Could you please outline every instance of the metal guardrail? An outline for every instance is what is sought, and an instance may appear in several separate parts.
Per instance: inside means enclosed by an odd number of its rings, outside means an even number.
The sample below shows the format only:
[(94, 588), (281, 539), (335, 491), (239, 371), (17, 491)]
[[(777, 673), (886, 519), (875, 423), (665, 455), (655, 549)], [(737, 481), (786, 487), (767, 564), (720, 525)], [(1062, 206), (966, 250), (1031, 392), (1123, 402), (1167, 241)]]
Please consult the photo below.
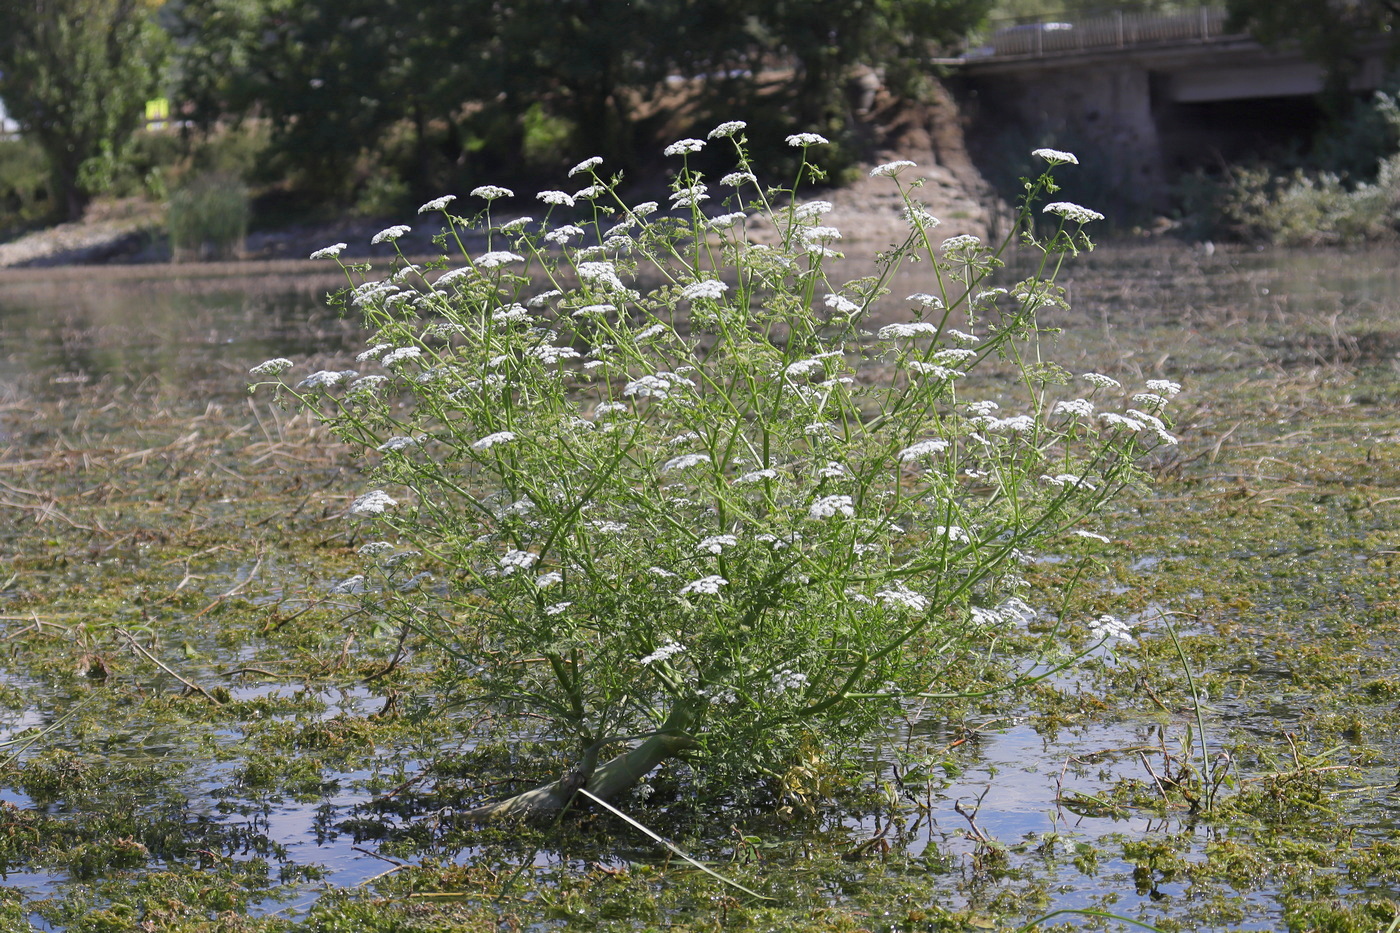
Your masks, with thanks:
[(968, 51), (962, 57), (964, 61), (979, 61), (998, 58), (1031, 57), (1172, 43), (1201, 42), (1225, 37), (1226, 10), (1218, 7), (1202, 7), (1197, 10), (1178, 14), (1116, 13), (1075, 22), (1039, 22), (1004, 27), (993, 32), (987, 44)]

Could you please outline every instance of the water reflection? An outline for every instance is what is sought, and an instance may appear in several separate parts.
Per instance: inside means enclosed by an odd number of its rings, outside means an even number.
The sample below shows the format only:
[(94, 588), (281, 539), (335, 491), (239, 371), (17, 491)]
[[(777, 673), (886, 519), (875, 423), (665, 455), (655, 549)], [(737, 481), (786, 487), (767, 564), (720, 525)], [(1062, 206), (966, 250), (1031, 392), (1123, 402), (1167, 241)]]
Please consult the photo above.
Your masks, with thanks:
[(171, 386), (205, 381), (215, 369), (246, 366), (275, 354), (304, 356), (346, 352), (357, 344), (359, 329), (352, 321), (341, 320), (326, 308), (325, 295), (344, 284), (344, 279), (326, 274), (324, 266), (302, 270), (282, 264), (266, 264), (250, 275), (188, 278), (162, 266), (136, 271), (129, 269), (48, 270), (48, 274), (0, 272), (0, 380), (12, 382), (43, 374), (55, 385), (78, 384), (110, 378), (129, 385), (153, 378)]

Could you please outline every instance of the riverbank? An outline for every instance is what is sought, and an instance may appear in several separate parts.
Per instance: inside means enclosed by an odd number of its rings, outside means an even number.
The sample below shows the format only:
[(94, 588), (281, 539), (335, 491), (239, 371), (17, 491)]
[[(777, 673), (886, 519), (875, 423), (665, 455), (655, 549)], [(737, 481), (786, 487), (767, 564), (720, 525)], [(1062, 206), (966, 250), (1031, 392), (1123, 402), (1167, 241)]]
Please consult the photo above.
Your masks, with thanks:
[[(887, 178), (869, 178), (869, 169), (885, 162), (908, 159), (917, 165), (900, 176), (904, 182), (921, 184), (917, 196), (941, 222), (944, 236), (970, 234), (992, 239), (1007, 215), (1006, 207), (973, 162), (964, 140), (961, 114), (951, 96), (939, 88), (926, 102), (915, 103), (880, 93), (862, 117), (861, 126), (869, 156), (853, 182), (820, 194), (836, 206), (828, 220), (849, 240), (872, 242), (901, 238), (906, 230), (901, 197)], [(83, 220), (33, 231), (0, 245), (0, 268), (164, 263), (171, 259), (163, 204), (140, 199), (96, 202)], [(345, 242), (347, 258), (367, 258), (381, 251), (371, 251), (370, 239), (389, 224), (406, 223), (418, 227), (397, 244), (405, 253), (428, 254), (440, 224), (414, 223), (414, 217), (393, 216), (372, 218), (348, 216), (326, 223), (256, 229), (247, 237), (239, 258), (247, 260), (303, 259), (313, 250), (332, 243)], [(634, 202), (664, 198), (665, 192), (643, 183), (627, 193)], [(525, 214), (538, 205), (531, 197), (521, 197), (515, 208)], [(563, 185), (559, 179), (542, 181), (541, 186)], [(474, 209), (468, 201), (464, 212)]]

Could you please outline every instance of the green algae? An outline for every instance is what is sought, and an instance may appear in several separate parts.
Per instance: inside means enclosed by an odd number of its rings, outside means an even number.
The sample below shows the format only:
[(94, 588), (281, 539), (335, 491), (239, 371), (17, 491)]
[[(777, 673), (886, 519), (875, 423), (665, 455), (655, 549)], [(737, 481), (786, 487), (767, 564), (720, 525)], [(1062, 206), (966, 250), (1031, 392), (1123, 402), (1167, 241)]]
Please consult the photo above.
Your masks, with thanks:
[[(1135, 369), (1186, 384), (1179, 452), (1153, 465), (1157, 486), (1097, 528), (1115, 543), (1024, 568), (1047, 602), (1077, 572), (1093, 584), (1083, 619), (1106, 611), (1135, 621), (1136, 638), (1017, 697), (926, 707), (896, 725), (870, 773), (812, 774), (829, 802), (772, 794), (765, 807), (696, 798), (683, 766), (660, 772), (625, 809), (715, 869), (770, 899), (755, 902), (721, 886), (602, 812), (580, 813), (552, 827), (459, 826), (452, 810), (558, 773), (560, 751), (463, 719), (432, 647), (375, 626), (329, 588), (354, 570), (355, 533), (341, 521), (356, 463), (307, 421), (245, 400), (240, 369), (217, 346), (161, 372), (54, 382), (72, 367), (35, 366), (0, 398), (0, 542), (10, 559), (0, 578), (0, 723), (8, 744), (0, 782), (0, 929), (28, 929), (32, 919), (70, 930), (473, 930), (579, 928), (606, 930), (1013, 930), (1063, 907), (1106, 910), (1166, 929), (1386, 930), (1400, 914), (1400, 841), (1393, 819), (1400, 733), (1400, 372), (1393, 362), (1400, 339), (1392, 256), (1360, 253), (1347, 262), (1125, 250), (1095, 253), (1067, 280), (1075, 306), (1058, 325), (1085, 369)], [(309, 316), (303, 346), (352, 346), (342, 323)], [(1193, 696), (1163, 623), (1169, 613), (1200, 691)], [(1127, 927), (1074, 914), (1037, 928)], [(1023, 809), (979, 793), (1024, 785)], [(1076, 616), (1055, 637), (1088, 638)], [(1009, 652), (1047, 632), (1008, 637)]]

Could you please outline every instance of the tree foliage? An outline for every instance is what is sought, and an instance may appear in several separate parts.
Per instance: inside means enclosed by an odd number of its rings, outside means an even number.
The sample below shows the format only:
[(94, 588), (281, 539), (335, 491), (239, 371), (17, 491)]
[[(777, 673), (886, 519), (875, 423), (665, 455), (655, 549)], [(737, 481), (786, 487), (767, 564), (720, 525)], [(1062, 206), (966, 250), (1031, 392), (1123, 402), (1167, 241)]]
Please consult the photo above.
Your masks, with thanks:
[(202, 124), (256, 114), (271, 121), (280, 157), (325, 194), (356, 180), (355, 163), (386, 166), (415, 181), (421, 193), (441, 189), (448, 179), (509, 178), (513, 172), (556, 168), (564, 152), (595, 151), (627, 171), (661, 134), (716, 117), (750, 119), (756, 146), (768, 138), (777, 150), (787, 132), (813, 128), (838, 137), (849, 116), (843, 92), (853, 66), (898, 67), (926, 58), (932, 43), (957, 36), (986, 12), (991, 0), (777, 0), (763, 4), (750, 0), (417, 0), (183, 0), (172, 8), (172, 29), (177, 39), (176, 84)]
[(1357, 51), (1359, 42), (1383, 36), (1395, 36), (1395, 27), (1400, 26), (1400, 3), (1393, 0), (1227, 0), (1231, 27), (1247, 29), (1255, 38), (1268, 45), (1295, 41), (1305, 56), (1322, 66), (1326, 73), (1327, 97), (1335, 105), (1347, 96), (1349, 80), (1358, 68)]
[(163, 32), (155, 25), (149, 5), (141, 0), (0, 0), (0, 14), (6, 25), (0, 32), (0, 96), (23, 131), (39, 143), (48, 159), (54, 204), (71, 219), (80, 216), (91, 196), (102, 190), (143, 118), (145, 102), (154, 95), (166, 46)]

